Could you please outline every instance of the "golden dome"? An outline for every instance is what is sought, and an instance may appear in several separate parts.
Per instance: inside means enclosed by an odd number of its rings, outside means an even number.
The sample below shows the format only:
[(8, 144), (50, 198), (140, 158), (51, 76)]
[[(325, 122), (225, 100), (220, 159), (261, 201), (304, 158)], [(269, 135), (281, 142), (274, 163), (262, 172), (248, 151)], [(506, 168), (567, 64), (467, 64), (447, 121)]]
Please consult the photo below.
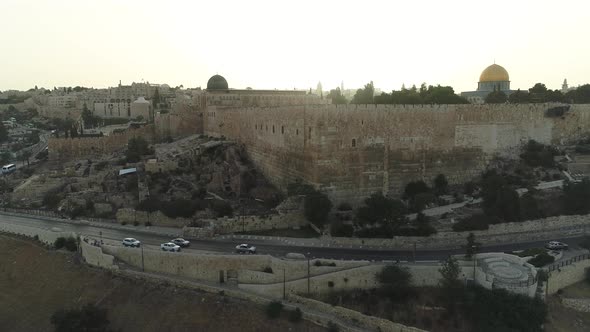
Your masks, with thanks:
[(481, 73), (480, 77), (479, 82), (488, 82), (505, 81), (509, 81), (509, 75), (508, 73), (503, 67), (496, 64), (493, 64), (489, 66)]

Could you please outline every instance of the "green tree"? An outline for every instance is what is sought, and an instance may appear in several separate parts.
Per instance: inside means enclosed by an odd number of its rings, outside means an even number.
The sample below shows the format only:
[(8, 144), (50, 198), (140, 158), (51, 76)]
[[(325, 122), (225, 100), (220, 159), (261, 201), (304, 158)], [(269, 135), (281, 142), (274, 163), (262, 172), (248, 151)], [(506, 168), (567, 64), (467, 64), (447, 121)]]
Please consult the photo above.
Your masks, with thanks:
[(0, 143), (4, 143), (4, 142), (8, 141), (9, 137), (8, 135), (8, 131), (5, 126), (4, 126), (2, 122), (0, 122)]
[(128, 147), (126, 155), (127, 162), (132, 163), (138, 162), (141, 160), (141, 156), (153, 153), (153, 149), (150, 148), (147, 142), (144, 138), (140, 137), (131, 138), (128, 143)]
[(398, 223), (405, 220), (406, 209), (404, 205), (401, 201), (392, 199), (384, 196), (381, 192), (379, 192), (372, 195), (364, 201), (365, 205), (357, 209), (356, 214), (358, 220), (363, 224), (374, 224), (378, 223), (383, 224), (389, 224)]
[(370, 83), (366, 84), (364, 88), (362, 89), (358, 89), (352, 99), (351, 104), (373, 104), (374, 102), (374, 90), (375, 92), (374, 86), (372, 80)]
[(54, 325), (56, 332), (90, 331), (95, 332), (105, 332), (112, 331), (109, 327), (109, 321), (107, 318), (107, 310), (99, 308), (92, 304), (87, 304), (80, 309), (66, 310), (59, 310), (51, 316), (51, 324)]
[(519, 89), (513, 93), (508, 97), (508, 101), (511, 103), (528, 103), (529, 101), (529, 93), (526, 91), (522, 91)]
[(455, 312), (455, 307), (458, 302), (458, 299), (462, 296), (461, 292), (463, 287), (459, 278), (460, 273), (461, 275), (461, 268), (455, 258), (450, 255), (447, 260), (443, 263), (439, 271), (441, 278), (439, 282), (442, 292), (444, 302), (445, 301), (447, 309), (451, 312)]
[(469, 234), (466, 239), (465, 251), (466, 251), (465, 257), (468, 259), (472, 259), (474, 255), (475, 254), (476, 254), (478, 249), (481, 244), (477, 242), (476, 241), (475, 235), (473, 233), (469, 233)]
[(86, 128), (93, 128), (95, 125), (95, 118), (91, 111), (88, 108), (86, 104), (87, 103), (84, 103), (83, 108), (82, 114), (81, 114), (85, 129)]
[(342, 95), (342, 92), (338, 86), (336, 89), (330, 90), (330, 91), (327, 96), (329, 98), (332, 100), (332, 104), (347, 104), (347, 100), (345, 96)]
[(304, 214), (307, 220), (311, 222), (315, 225), (319, 227), (325, 224), (333, 205), (329, 198), (325, 194), (315, 191), (316, 192), (306, 195), (304, 202)]
[(417, 180), (419, 181), (414, 181), (410, 182), (406, 185), (404, 193), (404, 197), (413, 200), (416, 195), (422, 193), (426, 193), (430, 191), (430, 189), (427, 184), (423, 181), (421, 180)]
[(498, 90), (494, 90), (494, 91), (489, 93), (486, 97), (485, 99), (485, 103), (490, 104), (497, 104), (506, 103), (508, 99), (506, 95), (503, 91)]
[(7, 151), (4, 151), (0, 156), (0, 161), (2, 164), (3, 165), (7, 164), (11, 161), (12, 157), (11, 153)]
[(156, 87), (154, 93), (152, 100), (154, 110), (155, 109), (157, 109), (159, 105), (160, 101), (160, 96), (158, 87)]
[(412, 285), (412, 275), (407, 267), (401, 267), (394, 265), (386, 265), (381, 271), (376, 274), (377, 279), (381, 284), (381, 289), (393, 300), (397, 300), (397, 301), (405, 299), (410, 294)]
[(434, 182), (434, 188), (436, 195), (442, 195), (448, 193), (448, 182), (445, 175), (443, 174), (438, 174), (435, 179)]

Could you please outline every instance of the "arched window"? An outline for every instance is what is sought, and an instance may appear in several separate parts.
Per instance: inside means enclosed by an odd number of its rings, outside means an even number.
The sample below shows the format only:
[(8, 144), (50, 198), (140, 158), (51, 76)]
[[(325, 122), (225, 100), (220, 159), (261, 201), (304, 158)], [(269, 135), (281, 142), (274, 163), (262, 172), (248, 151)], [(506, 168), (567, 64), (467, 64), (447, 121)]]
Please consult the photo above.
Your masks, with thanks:
[(356, 147), (356, 139), (352, 139), (352, 146), (353, 148)]
[(281, 134), (284, 134), (284, 126), (281, 126)]

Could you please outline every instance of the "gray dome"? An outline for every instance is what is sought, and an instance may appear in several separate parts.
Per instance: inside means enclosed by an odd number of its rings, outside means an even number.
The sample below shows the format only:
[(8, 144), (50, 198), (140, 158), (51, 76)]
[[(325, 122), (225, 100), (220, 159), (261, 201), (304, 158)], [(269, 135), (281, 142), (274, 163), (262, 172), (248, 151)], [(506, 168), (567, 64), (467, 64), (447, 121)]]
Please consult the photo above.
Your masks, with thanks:
[(228, 84), (225, 78), (219, 75), (213, 75), (208, 81), (207, 86), (207, 90), (227, 90), (228, 88)]

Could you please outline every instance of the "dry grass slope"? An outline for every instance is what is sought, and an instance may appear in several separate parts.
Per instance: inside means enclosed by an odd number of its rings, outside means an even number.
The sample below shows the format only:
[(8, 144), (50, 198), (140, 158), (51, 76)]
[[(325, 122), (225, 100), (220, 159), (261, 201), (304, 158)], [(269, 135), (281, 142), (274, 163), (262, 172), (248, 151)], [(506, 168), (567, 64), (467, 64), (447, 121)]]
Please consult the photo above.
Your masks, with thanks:
[(26, 241), (0, 235), (0, 299), (0, 325), (3, 331), (51, 331), (50, 317), (58, 308), (72, 308), (88, 303), (94, 303), (107, 308), (112, 327), (126, 332), (137, 331), (159, 331), (163, 330), (186, 331), (324, 331), (326, 330), (304, 321), (294, 325), (287, 321), (285, 313), (281, 319), (271, 321), (266, 318), (263, 308), (250, 303), (227, 298), (222, 296), (155, 284), (141, 284), (112, 275), (105, 271), (92, 269), (82, 264), (76, 263), (73, 255), (65, 252), (50, 251)]

